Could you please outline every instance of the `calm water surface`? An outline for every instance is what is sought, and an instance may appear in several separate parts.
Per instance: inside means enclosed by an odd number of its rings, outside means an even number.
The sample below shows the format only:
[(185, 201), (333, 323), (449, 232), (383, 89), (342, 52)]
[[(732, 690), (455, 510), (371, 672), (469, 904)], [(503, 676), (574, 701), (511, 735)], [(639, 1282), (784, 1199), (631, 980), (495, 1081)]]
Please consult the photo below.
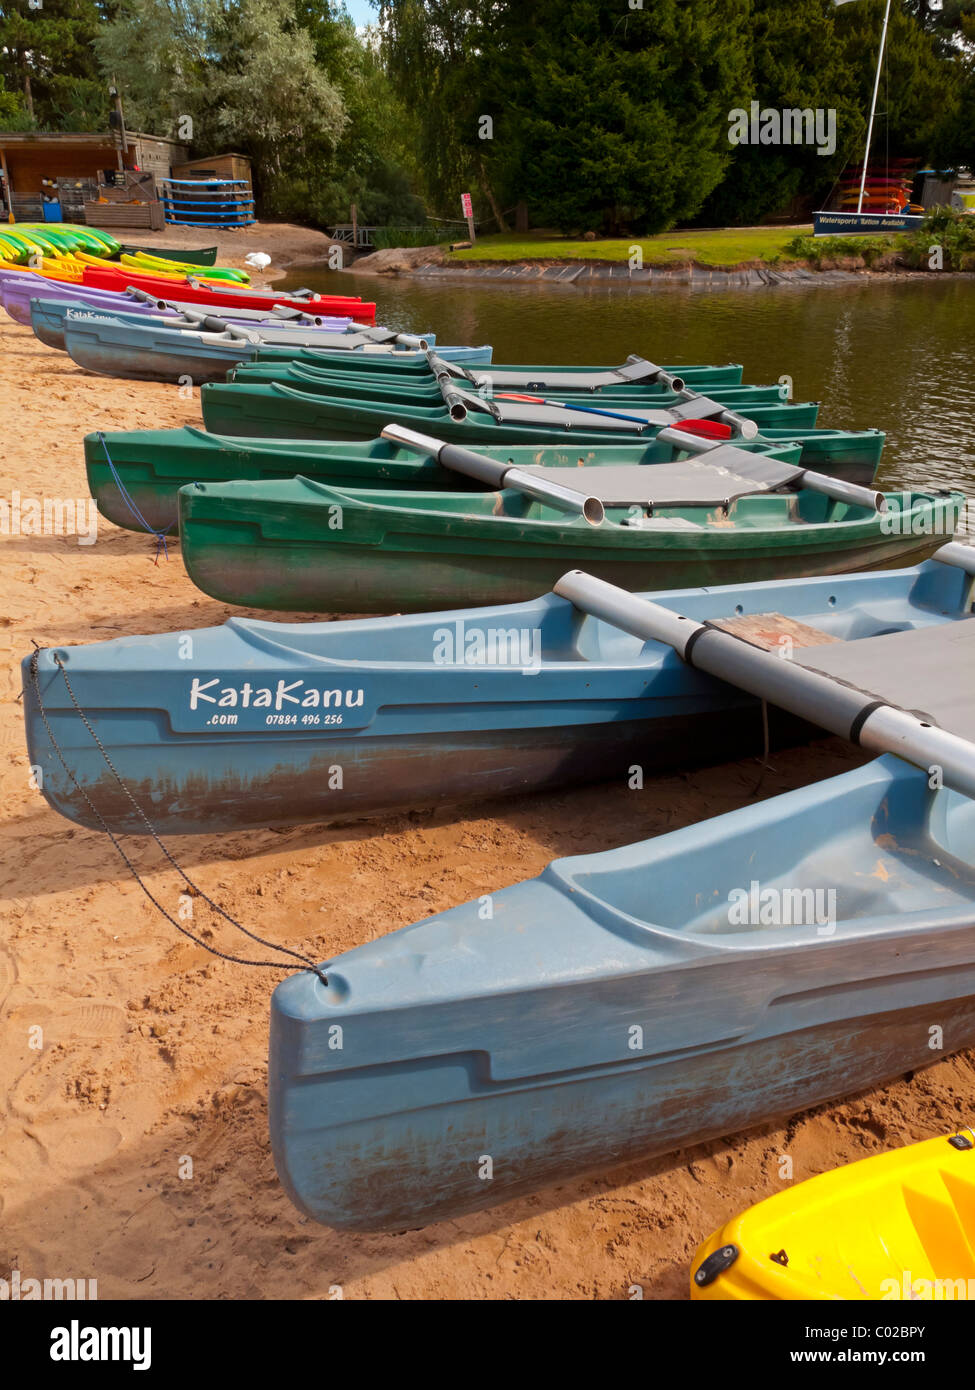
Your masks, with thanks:
[(889, 488), (932, 485), (955, 487), (975, 496), (975, 449), (972, 420), (975, 403), (975, 279), (947, 279), (741, 290), (635, 289), (423, 281), (304, 270), (279, 283), (377, 300), (377, 322), (407, 332), (437, 331), (440, 343), (493, 344), (495, 362), (617, 364), (634, 351), (664, 365), (742, 362), (747, 383), (776, 382), (782, 373), (792, 376), (794, 399), (821, 401), (819, 423), (830, 428), (883, 428), (888, 437), (878, 482)]

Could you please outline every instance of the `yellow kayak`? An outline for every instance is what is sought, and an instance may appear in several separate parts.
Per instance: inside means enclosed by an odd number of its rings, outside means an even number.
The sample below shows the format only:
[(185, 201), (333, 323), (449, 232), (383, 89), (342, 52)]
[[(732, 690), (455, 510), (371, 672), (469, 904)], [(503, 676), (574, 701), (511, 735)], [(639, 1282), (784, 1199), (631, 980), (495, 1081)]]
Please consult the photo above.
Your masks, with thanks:
[(975, 1133), (967, 1130), (907, 1146), (835, 1169), (795, 1185), (759, 1203), (727, 1223), (698, 1249), (690, 1271), (692, 1300), (920, 1300), (968, 1298), (975, 1289)]

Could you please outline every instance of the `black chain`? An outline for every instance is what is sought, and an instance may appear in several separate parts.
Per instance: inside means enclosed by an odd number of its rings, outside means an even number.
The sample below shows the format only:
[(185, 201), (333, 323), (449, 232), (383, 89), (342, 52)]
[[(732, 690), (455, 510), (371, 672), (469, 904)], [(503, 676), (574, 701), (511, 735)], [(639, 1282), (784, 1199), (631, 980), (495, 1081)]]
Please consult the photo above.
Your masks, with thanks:
[[(295, 968), (284, 962), (250, 960), (225, 953), (208, 944), (177, 921), (152, 893), (100, 812), (67, 763), (51, 729), (41, 694), (38, 676), (39, 648), (36, 643), (29, 667), (37, 706), (51, 745), (68, 777), (85, 802), (144, 893), (163, 916), (186, 937), (213, 955), (230, 962), (255, 967), (289, 970)], [(324, 984), (328, 984), (326, 975), (309, 957), (292, 949), (261, 938), (232, 917), (195, 884), (174, 858), (121, 777), (75, 696), (63, 662), (55, 653), (52, 658), (60, 671), (73, 706), (102, 756), (111, 773), (145, 826), (147, 832), (185, 883), (222, 918), (257, 944), (287, 955), (300, 962)]]

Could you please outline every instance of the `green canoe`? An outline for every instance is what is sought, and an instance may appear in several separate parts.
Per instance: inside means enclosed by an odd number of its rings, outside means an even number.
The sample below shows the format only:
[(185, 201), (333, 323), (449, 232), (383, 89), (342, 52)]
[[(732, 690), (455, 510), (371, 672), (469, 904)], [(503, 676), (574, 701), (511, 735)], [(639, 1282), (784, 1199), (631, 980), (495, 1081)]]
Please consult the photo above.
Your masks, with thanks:
[[(393, 363), (378, 364), (368, 373), (351, 374), (316, 351), (317, 363), (297, 356), (285, 361), (264, 361), (261, 353), (231, 368), (226, 379), (254, 384), (283, 381), (309, 390), (316, 381), (325, 387), (336, 381), (346, 391), (391, 387), (408, 395), (424, 390), (443, 400), (440, 379), (459, 388), (489, 395), (517, 392), (590, 398), (639, 398), (648, 388), (657, 395), (675, 380), (694, 390), (712, 393), (743, 388), (741, 367), (688, 367), (674, 374), (638, 358), (620, 368), (607, 369), (507, 367), (470, 367), (436, 357), (437, 371), (429, 365), (429, 354), (421, 359), (426, 370), (404, 373)], [(788, 399), (788, 385), (780, 382), (773, 387), (764, 387), (769, 399)]]
[[(435, 377), (403, 380), (394, 373), (352, 377), (340, 370), (325, 370), (291, 362), (283, 367), (241, 364), (227, 371), (226, 381), (248, 386), (278, 382), (300, 390), (360, 402), (398, 403), (410, 407), (438, 407), (444, 404), (443, 392)], [(605, 403), (608, 409), (624, 411), (629, 407), (668, 408), (681, 402), (682, 396), (658, 383), (633, 384), (606, 389), (558, 389), (559, 398), (599, 407)], [(740, 384), (708, 387), (708, 397), (747, 416), (751, 405), (781, 405), (789, 402), (788, 386), (780, 384), (745, 385)], [(524, 388), (509, 392), (500, 388), (493, 398), (499, 401), (525, 394)], [(491, 373), (477, 373), (488, 383), (496, 379)]]
[[(101, 516), (126, 529), (171, 532), (177, 528), (179, 489), (189, 484), (288, 479), (301, 475), (334, 487), (482, 491), (481, 485), (383, 438), (360, 441), (289, 441), (278, 439), (247, 439), (215, 435), (194, 427), (170, 430), (93, 433), (86, 436), (84, 446), (88, 485)], [(497, 447), (483, 451), (500, 462), (560, 468), (670, 463), (684, 455), (672, 444), (656, 440), (612, 442), (582, 449), (562, 445)], [(761, 439), (736, 442), (736, 447), (794, 462), (801, 456), (802, 443), (771, 445)]]
[[(494, 364), (491, 372), (519, 377), (527, 374), (531, 380), (550, 381), (553, 377), (558, 381), (571, 378), (581, 390), (592, 377), (603, 378), (612, 377), (634, 379), (634, 364), (638, 364), (637, 378), (646, 371), (660, 371), (681, 377), (690, 385), (700, 389), (741, 384), (744, 367), (737, 363), (671, 365), (661, 368), (641, 357), (631, 355), (619, 368), (592, 365), (528, 364)], [(339, 365), (342, 369), (364, 374), (388, 374), (394, 371), (398, 379), (430, 377), (432, 373), (427, 356), (419, 353), (404, 354), (393, 362), (380, 360), (380, 355), (365, 351), (343, 357)], [(248, 363), (269, 365), (298, 363), (330, 369), (335, 366), (331, 356), (313, 347), (291, 347), (275, 345), (260, 347)]]
[[(661, 413), (688, 404), (673, 393), (641, 401), (612, 402), (612, 410), (575, 406), (565, 409), (550, 405), (498, 399), (490, 400), (469, 392), (452, 392), (461, 404), (448, 405), (439, 393), (439, 400), (409, 399), (411, 394), (384, 396), (352, 394), (332, 395), (307, 384), (300, 388), (280, 383), (256, 384), (229, 382), (205, 384), (200, 390), (204, 424), (211, 432), (266, 437), (351, 439), (372, 437), (393, 420), (464, 442), (488, 442), (487, 435), (499, 442), (522, 443), (537, 437), (552, 443), (570, 430), (583, 444), (626, 434), (638, 438), (663, 421)], [(816, 427), (818, 403), (781, 401), (748, 406), (748, 417), (764, 429), (804, 430)], [(686, 409), (681, 418), (705, 418)], [(726, 409), (736, 408), (722, 401), (714, 402)], [(451, 433), (452, 424), (461, 433)]]
[[(585, 447), (614, 441), (634, 443), (652, 436), (665, 421), (663, 408), (589, 413), (507, 401), (489, 401), (469, 393), (454, 393), (460, 406), (408, 407), (401, 402), (355, 401), (273, 383), (250, 386), (231, 382), (204, 385), (200, 391), (204, 424), (211, 432), (224, 435), (328, 440), (373, 439), (390, 422), (402, 423), (438, 437), (478, 448), (533, 443), (563, 445), (571, 432), (573, 447)], [(763, 439), (776, 444), (802, 438), (805, 465), (852, 480), (869, 482), (879, 461), (885, 435), (878, 431), (830, 431), (814, 429), (818, 406), (786, 403), (754, 408), (750, 417), (759, 422)], [(684, 419), (694, 419), (692, 403), (685, 402), (675, 413)], [(722, 403), (714, 402), (713, 418)]]
[[(192, 486), (180, 491), (180, 527), (184, 562), (193, 583), (217, 600), (259, 608), (322, 613), (406, 612), (523, 601), (548, 590), (563, 573), (575, 567), (634, 591), (840, 573), (884, 565), (950, 537), (964, 499), (962, 495), (890, 494), (886, 515), (806, 490), (742, 495), (724, 505), (714, 503), (725, 485), (711, 469), (712, 492), (692, 505), (606, 506), (605, 519), (599, 526), (510, 489), (479, 494), (334, 489), (309, 479)], [(640, 471), (643, 494), (679, 495), (671, 476), (685, 464)], [(575, 486), (589, 492), (619, 470), (566, 470)], [(699, 464), (688, 494), (709, 470)], [(736, 458), (767, 467), (768, 461), (739, 453)]]

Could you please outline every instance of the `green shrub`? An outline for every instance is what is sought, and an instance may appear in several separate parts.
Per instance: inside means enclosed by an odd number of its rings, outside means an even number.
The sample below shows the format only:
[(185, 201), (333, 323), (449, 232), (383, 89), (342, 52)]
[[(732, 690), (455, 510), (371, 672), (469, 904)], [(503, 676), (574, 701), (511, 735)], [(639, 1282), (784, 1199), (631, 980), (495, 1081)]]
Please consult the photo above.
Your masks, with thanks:
[(818, 266), (841, 257), (861, 257), (869, 267), (882, 258), (892, 257), (905, 268), (928, 269), (933, 246), (940, 246), (944, 254), (944, 269), (975, 271), (975, 217), (950, 208), (935, 208), (926, 216), (920, 228), (899, 235), (822, 237), (796, 236), (785, 248), (787, 255), (808, 261)]
[(451, 239), (450, 233), (431, 225), (421, 226), (399, 226), (391, 225), (377, 228), (373, 234), (373, 246), (378, 249), (422, 247), (448, 243)]

